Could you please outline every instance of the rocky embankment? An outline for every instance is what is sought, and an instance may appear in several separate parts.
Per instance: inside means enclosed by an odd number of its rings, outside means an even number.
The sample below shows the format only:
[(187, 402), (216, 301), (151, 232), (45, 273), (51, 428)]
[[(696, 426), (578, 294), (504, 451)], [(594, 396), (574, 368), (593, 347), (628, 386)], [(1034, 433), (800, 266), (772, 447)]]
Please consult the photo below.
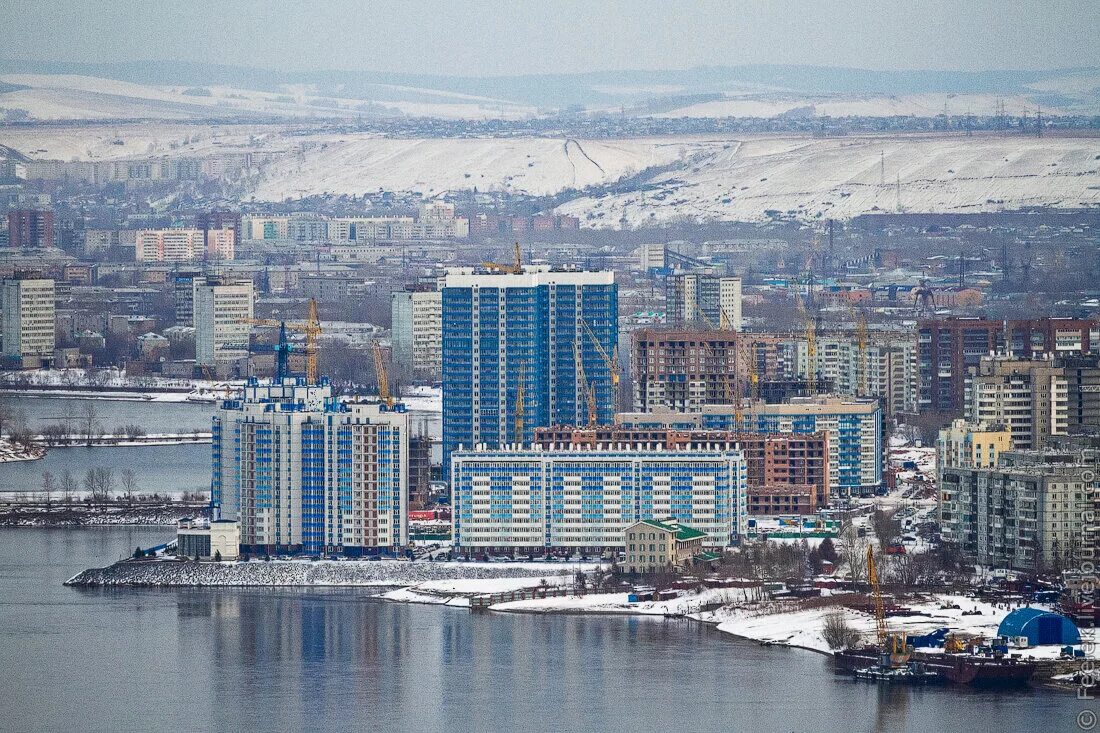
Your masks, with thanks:
[(177, 586), (374, 586), (403, 587), (431, 581), (462, 579), (486, 579), (553, 576), (570, 574), (575, 570), (571, 565), (547, 563), (513, 563), (497, 565), (478, 563), (407, 561), (310, 561), (303, 560), (277, 561), (224, 562), (220, 563), (164, 560), (126, 560), (104, 568), (87, 569), (67, 581), (65, 585), (90, 587), (107, 586), (162, 587)]

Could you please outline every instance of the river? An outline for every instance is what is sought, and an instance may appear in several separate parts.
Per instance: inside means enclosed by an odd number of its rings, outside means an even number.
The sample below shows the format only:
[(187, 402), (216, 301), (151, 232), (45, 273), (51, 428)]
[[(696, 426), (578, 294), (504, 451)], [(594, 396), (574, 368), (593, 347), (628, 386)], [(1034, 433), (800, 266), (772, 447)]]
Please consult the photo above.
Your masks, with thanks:
[[(0, 492), (23, 492), (41, 489), (43, 471), (48, 471), (57, 477), (66, 469), (79, 481), (90, 468), (111, 467), (115, 470), (116, 483), (120, 472), (127, 468), (134, 471), (139, 493), (174, 493), (209, 490), (210, 480), (210, 446), (206, 444), (130, 447), (77, 447), (53, 449), (41, 460), (0, 464)], [(40, 397), (3, 393), (0, 398), (6, 407), (23, 415), (32, 429), (40, 429), (62, 420), (75, 421), (85, 405), (94, 404), (101, 427), (113, 432), (120, 425), (139, 424), (147, 433), (209, 431), (215, 406), (211, 404), (133, 400)], [(410, 433), (441, 438), (441, 416), (434, 412), (410, 411)], [(433, 459), (441, 462), (441, 443), (433, 446)]]
[(1069, 694), (1041, 691), (987, 692), (950, 688), (881, 687), (833, 675), (827, 659), (814, 653), (748, 643), (692, 622), (632, 617), (472, 614), (465, 609), (384, 603), (360, 589), (151, 589), (77, 590), (60, 585), (84, 567), (107, 564), (138, 546), (147, 547), (170, 537), (167, 529), (0, 529), (0, 614), (5, 700), (0, 730), (263, 730), (494, 731), (555, 730), (892, 732), (969, 731), (975, 733), (1072, 730), (1080, 704)]

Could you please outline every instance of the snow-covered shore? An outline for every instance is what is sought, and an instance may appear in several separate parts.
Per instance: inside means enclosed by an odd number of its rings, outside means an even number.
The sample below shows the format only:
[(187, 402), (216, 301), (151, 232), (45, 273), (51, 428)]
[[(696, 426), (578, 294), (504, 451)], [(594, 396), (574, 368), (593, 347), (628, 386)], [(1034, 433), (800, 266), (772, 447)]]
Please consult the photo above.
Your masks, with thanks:
[(6, 439), (0, 437), (0, 464), (10, 462), (37, 460), (43, 457), (46, 452), (45, 448), (38, 446), (33, 446), (17, 445)]
[[(87, 569), (65, 583), (80, 586), (180, 587), (185, 586), (382, 586), (408, 589), (421, 595), (440, 594), (449, 587), (453, 596), (462, 593), (476, 595), (539, 585), (544, 579), (548, 585), (552, 579), (569, 578), (579, 569), (592, 570), (595, 566), (558, 563), (521, 563), (499, 564), (456, 562), (337, 560), (285, 560), (211, 563), (167, 560), (117, 563), (108, 567)], [(471, 580), (503, 582), (466, 585), (460, 582)], [(422, 585), (434, 581), (444, 581), (436, 585)]]

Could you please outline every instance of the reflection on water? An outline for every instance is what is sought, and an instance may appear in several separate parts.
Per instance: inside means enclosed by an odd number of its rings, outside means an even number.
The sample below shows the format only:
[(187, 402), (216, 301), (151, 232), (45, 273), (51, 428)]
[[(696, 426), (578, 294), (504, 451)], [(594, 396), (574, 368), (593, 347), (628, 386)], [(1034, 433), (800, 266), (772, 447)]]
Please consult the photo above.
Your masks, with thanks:
[(362, 589), (134, 589), (80, 590), (61, 587), (62, 581), (87, 565), (106, 563), (133, 548), (162, 542), (169, 530), (0, 530), (0, 627), (4, 633), (5, 729), (184, 730), (311, 730), (430, 731), (576, 730), (747, 731), (964, 731), (1070, 730), (1078, 708), (1072, 696), (1044, 692), (1004, 693), (938, 688), (881, 687), (834, 675), (826, 658), (806, 651), (758, 646), (691, 622), (649, 618), (472, 614), (464, 609), (384, 603)]
[(0, 492), (20, 492), (41, 489), (42, 473), (48, 471), (58, 478), (67, 469), (79, 482), (89, 468), (110, 467), (114, 470), (117, 491), (120, 473), (124, 468), (134, 471), (139, 493), (156, 493), (209, 490), (211, 458), (209, 444), (171, 445), (131, 447), (68, 447), (51, 449), (41, 460), (16, 462), (0, 464)]

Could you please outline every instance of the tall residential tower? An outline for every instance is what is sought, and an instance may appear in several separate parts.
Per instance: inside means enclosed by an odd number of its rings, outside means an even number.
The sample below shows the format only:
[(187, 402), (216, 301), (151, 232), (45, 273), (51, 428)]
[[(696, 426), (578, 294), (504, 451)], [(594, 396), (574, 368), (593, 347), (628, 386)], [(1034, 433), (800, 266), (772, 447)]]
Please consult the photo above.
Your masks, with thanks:
[(536, 427), (589, 424), (590, 403), (596, 424), (610, 424), (615, 404), (611, 362), (618, 338), (616, 285), (612, 271), (595, 272), (535, 266), (516, 272), (464, 268), (450, 269), (444, 277), (442, 293), (443, 448), (445, 470), (454, 449), (531, 442)]

